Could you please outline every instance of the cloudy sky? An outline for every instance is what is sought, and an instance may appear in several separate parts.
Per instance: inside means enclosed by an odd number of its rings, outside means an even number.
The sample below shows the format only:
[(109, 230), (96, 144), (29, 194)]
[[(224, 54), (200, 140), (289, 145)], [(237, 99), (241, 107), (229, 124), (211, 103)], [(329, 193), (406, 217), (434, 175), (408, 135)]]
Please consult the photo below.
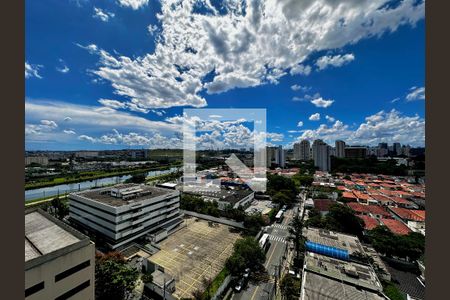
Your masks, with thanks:
[[(425, 47), (424, 2), (416, 0), (391, 1), (379, 0), (269, 0), (265, 1), (173, 0), (50, 0), (30, 1), (26, 2), (26, 46), (25, 69), (26, 87), (25, 118), (26, 150), (45, 150), (147, 148), (181, 147), (184, 108), (262, 108), (267, 110), (267, 142), (290, 147), (296, 140), (321, 138), (330, 143), (343, 138), (350, 144), (376, 144), (380, 142), (398, 142), (415, 146), (425, 145), (425, 87)], [(215, 147), (240, 147), (252, 136), (244, 120), (231, 120), (215, 126), (198, 139), (210, 146), (214, 137), (221, 140)]]

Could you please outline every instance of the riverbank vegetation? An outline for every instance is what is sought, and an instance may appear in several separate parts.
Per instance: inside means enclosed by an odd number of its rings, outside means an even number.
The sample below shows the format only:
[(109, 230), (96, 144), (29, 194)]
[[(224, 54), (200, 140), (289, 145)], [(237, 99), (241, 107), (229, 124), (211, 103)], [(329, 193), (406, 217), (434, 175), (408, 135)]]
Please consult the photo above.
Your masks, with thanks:
[(136, 169), (130, 169), (130, 168), (105, 171), (105, 170), (94, 171), (80, 172), (69, 173), (63, 176), (60, 175), (58, 176), (47, 177), (30, 181), (25, 184), (25, 190), (53, 186), (61, 184), (67, 184), (90, 180), (94, 180), (113, 176), (117, 176), (130, 175), (142, 173), (152, 171), (164, 170), (169, 168), (179, 166), (177, 165), (162, 165), (164, 166), (152, 167), (148, 167)]

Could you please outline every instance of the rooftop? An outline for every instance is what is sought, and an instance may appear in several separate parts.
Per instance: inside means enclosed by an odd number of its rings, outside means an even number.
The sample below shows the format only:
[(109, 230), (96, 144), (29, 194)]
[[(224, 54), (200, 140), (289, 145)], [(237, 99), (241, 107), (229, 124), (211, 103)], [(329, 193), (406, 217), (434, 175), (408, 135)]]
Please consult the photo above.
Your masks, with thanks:
[(392, 233), (400, 235), (405, 235), (411, 232), (411, 231), (405, 224), (400, 221), (393, 219), (381, 219), (381, 223), (387, 227)]
[(304, 273), (304, 278), (300, 300), (339, 300), (343, 299), (352, 300), (386, 300), (387, 298), (381, 296), (376, 292), (368, 290), (362, 289), (356, 286), (342, 282), (339, 280), (323, 276), (316, 273), (308, 271)]
[(253, 191), (247, 190), (225, 190), (221, 189), (220, 191), (203, 191), (187, 192), (185, 193), (190, 193), (196, 195), (213, 198), (217, 199), (217, 201), (225, 201), (234, 204), (253, 193)]
[(330, 199), (314, 199), (314, 206), (317, 210), (321, 212), (325, 212), (329, 211), (330, 206), (336, 203), (336, 202)]
[(354, 236), (322, 229), (316, 228), (305, 228), (304, 233), (307, 240), (314, 243), (336, 248), (343, 249), (347, 250), (349, 255), (351, 255), (356, 252), (364, 253), (364, 251), (358, 238), (359, 237)]
[(344, 261), (315, 253), (308, 252), (305, 258), (305, 269), (312, 272), (329, 277), (344, 283), (350, 284), (374, 291), (382, 291), (382, 286), (371, 266), (357, 263)]
[(369, 213), (375, 215), (380, 215), (388, 218), (391, 217), (390, 213), (383, 208), (383, 207), (375, 205), (366, 205), (354, 202), (347, 203), (347, 207), (348, 206), (356, 212), (363, 213)]
[(142, 185), (134, 184), (121, 184), (109, 187), (97, 189), (93, 189), (81, 192), (75, 193), (76, 195), (108, 205), (117, 207), (142, 201), (147, 199), (169, 194), (173, 192), (172, 190), (150, 186), (141, 184)]
[(89, 243), (89, 238), (76, 231), (72, 228), (41, 210), (32, 210), (25, 213), (25, 262), (31, 261), (36, 259), (58, 251), (60, 252), (66, 249), (70, 246), (78, 244), (83, 241), (83, 245)]
[(364, 221), (365, 229), (367, 230), (371, 230), (378, 226), (379, 224), (379, 223), (376, 219), (369, 216), (363, 215), (357, 216)]
[(426, 221), (425, 220), (425, 211), (423, 210), (418, 210), (408, 209), (396, 207), (390, 207), (389, 209), (395, 214), (401, 218), (401, 219), (406, 220), (422, 222)]

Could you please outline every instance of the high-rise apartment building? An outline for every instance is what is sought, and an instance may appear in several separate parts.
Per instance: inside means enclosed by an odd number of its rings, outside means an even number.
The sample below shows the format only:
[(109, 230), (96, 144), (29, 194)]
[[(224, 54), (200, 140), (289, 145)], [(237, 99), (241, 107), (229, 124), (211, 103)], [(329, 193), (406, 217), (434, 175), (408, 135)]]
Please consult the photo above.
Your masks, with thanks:
[[(310, 146), (310, 142), (307, 140), (302, 140), (301, 142), (294, 145), (294, 148), (297, 144), (298, 154), (298, 159), (301, 160), (310, 160), (311, 158)], [(294, 154), (295, 152), (295, 147), (294, 149)]]
[(344, 141), (340, 140), (336, 140), (335, 143), (335, 156), (339, 158), (344, 158), (345, 156), (345, 147), (346, 145)]
[(285, 166), (285, 152), (280, 144), (276, 149), (275, 152), (275, 162), (279, 167), (284, 168)]
[(331, 167), (330, 157), (331, 147), (327, 144), (326, 143), (319, 139), (314, 141), (312, 147), (313, 157), (314, 161), (314, 165), (319, 168), (320, 171), (330, 171)]
[(393, 151), (394, 155), (401, 155), (401, 144), (397, 142), (398, 143), (393, 143)]
[(294, 143), (293, 148), (293, 156), (294, 160), (301, 160), (300, 156), (301, 152), (301, 144), (299, 143)]

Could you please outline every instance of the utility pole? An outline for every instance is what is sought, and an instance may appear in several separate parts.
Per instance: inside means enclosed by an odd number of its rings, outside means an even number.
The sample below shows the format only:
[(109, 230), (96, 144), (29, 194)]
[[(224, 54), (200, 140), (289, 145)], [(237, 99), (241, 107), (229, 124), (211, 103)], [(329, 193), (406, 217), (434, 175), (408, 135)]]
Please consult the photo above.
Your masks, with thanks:
[(167, 299), (166, 298), (166, 280), (164, 276), (163, 289), (163, 300)]

